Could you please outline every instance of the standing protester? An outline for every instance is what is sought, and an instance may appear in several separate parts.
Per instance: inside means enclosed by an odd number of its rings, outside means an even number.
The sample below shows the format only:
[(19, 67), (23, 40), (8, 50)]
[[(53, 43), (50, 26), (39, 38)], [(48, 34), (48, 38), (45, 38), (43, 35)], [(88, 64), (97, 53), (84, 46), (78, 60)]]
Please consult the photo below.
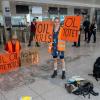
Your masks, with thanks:
[[(78, 33), (79, 37), (78, 38), (78, 42), (73, 42), (75, 43), (71, 46), (76, 47), (80, 47), (80, 43), (81, 33), (82, 27), (81, 26), (83, 25), (80, 25), (80, 29)], [(77, 13), (77, 16), (80, 16), (80, 13)]]
[(90, 30), (89, 34), (88, 43), (89, 43), (92, 35), (92, 33), (94, 37), (93, 41), (94, 39), (93, 43), (96, 43), (96, 35), (97, 25), (95, 21), (93, 21), (90, 26)]
[(86, 19), (83, 23), (84, 30), (85, 34), (85, 40), (83, 41), (87, 41), (87, 40), (89, 37), (89, 32), (90, 22), (88, 18), (86, 18)]
[(59, 57), (62, 63), (62, 77), (60, 78), (65, 79), (66, 78), (65, 75), (65, 64), (64, 57), (65, 45), (65, 41), (61, 40), (61, 36), (63, 29), (64, 28), (60, 27), (60, 21), (59, 17), (57, 17), (54, 19), (54, 23), (53, 36), (53, 41), (54, 42), (50, 43), (48, 51), (52, 54), (54, 61), (54, 71), (51, 77), (51, 78), (55, 78), (57, 75), (57, 63), (58, 59), (57, 58)]
[(77, 47), (80, 47), (80, 40), (81, 34), (80, 36), (81, 31), (81, 27), (79, 33), (78, 31), (79, 37), (78, 38), (78, 42), (73, 42), (75, 43), (71, 46), (75, 47), (73, 46)]
[[(33, 41), (33, 37), (35, 37), (36, 29), (36, 19), (34, 18), (32, 23), (31, 21), (30, 33), (30, 37), (28, 46), (31, 46), (31, 42)], [(36, 42), (36, 46), (38, 47), (41, 46), (37, 43), (39, 42)]]

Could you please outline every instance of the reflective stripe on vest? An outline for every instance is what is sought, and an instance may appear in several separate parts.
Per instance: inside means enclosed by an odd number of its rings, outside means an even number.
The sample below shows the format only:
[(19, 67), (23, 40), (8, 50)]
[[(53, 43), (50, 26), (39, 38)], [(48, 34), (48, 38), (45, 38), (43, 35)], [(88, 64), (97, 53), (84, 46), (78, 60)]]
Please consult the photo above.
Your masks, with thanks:
[(58, 40), (58, 46), (57, 44), (58, 51), (65, 51), (65, 41), (62, 40)]
[(58, 51), (65, 51), (65, 41), (63, 40), (61, 40), (61, 34), (64, 32), (62, 27), (60, 27), (60, 29), (58, 37), (58, 44), (57, 48), (58, 46)]

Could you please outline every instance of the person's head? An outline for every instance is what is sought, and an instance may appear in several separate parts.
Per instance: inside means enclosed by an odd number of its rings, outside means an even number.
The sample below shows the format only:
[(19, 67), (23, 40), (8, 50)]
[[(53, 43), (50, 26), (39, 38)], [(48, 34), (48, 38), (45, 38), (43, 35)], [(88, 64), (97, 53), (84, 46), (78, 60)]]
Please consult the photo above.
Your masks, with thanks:
[(60, 26), (60, 18), (59, 17), (55, 17), (54, 22), (54, 26), (56, 27)]
[(80, 12), (78, 12), (77, 11), (76, 16), (79, 16), (80, 14)]
[(12, 38), (12, 43), (15, 44), (17, 39), (17, 35), (13, 35)]
[(36, 22), (36, 18), (35, 19), (34, 17), (33, 22)]

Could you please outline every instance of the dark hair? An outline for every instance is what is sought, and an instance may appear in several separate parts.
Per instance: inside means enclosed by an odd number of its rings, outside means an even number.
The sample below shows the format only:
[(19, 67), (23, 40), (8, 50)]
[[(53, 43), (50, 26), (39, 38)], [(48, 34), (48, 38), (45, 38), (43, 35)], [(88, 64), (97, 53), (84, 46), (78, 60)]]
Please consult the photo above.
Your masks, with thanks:
[(36, 21), (35, 17), (33, 20), (34, 21)]
[(59, 17), (55, 17), (54, 20), (55, 22), (56, 19), (59, 20), (61, 19)]

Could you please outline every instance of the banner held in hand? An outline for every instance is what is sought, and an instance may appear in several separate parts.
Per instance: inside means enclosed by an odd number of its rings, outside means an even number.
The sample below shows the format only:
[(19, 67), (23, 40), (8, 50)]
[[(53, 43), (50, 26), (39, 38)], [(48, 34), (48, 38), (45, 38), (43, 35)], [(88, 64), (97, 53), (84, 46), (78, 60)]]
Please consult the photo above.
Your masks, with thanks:
[(63, 31), (62, 32), (61, 39), (66, 41), (73, 42), (78, 42), (78, 40), (80, 28), (81, 16), (66, 16), (64, 22)]
[(34, 40), (40, 42), (52, 42), (52, 38), (53, 26), (53, 22), (51, 21), (40, 21), (42, 22), (37, 22), (36, 25), (36, 32)]

